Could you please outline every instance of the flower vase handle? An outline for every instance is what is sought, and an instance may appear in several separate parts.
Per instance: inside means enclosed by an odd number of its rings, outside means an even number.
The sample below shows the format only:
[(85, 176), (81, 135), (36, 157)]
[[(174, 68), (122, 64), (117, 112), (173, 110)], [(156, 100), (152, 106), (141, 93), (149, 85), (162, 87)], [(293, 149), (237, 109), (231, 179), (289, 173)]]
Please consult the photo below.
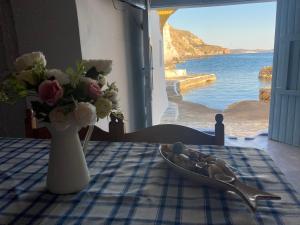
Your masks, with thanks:
[(87, 149), (89, 140), (90, 140), (92, 134), (94, 129), (94, 125), (89, 125), (88, 128), (88, 130), (85, 137), (83, 144), (83, 153), (86, 154)]

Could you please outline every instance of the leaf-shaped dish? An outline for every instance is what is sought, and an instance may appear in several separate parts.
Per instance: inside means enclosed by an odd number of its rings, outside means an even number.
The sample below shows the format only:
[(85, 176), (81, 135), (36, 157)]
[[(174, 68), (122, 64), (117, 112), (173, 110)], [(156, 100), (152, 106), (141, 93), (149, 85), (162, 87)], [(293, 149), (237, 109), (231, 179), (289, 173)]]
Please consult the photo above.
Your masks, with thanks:
[(256, 200), (280, 200), (282, 197), (266, 192), (262, 191), (258, 189), (247, 185), (243, 183), (237, 178), (229, 167), (225, 166), (228, 171), (226, 174), (228, 174), (235, 179), (225, 180), (223, 176), (220, 180), (216, 173), (213, 178), (191, 170), (189, 170), (171, 161), (164, 152), (166, 150), (170, 152), (170, 145), (160, 145), (160, 153), (162, 157), (165, 161), (172, 169), (185, 178), (191, 179), (196, 182), (212, 188), (224, 191), (229, 191), (233, 192), (239, 196), (245, 201), (252, 211), (256, 211)]

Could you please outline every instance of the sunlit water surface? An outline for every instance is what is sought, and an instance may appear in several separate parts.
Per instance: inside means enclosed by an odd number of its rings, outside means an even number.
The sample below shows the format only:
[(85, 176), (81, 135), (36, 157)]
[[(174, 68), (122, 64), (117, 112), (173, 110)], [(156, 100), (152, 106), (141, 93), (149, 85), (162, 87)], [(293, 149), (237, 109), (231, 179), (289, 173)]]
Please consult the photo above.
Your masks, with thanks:
[(245, 100), (258, 100), (259, 90), (262, 87), (270, 86), (270, 82), (263, 82), (258, 79), (259, 70), (263, 67), (272, 65), (273, 57), (273, 53), (258, 53), (256, 54), (241, 54), (223, 55), (207, 57), (199, 59), (189, 60), (179, 64), (177, 64), (177, 69), (186, 69), (189, 74), (209, 73), (213, 73), (217, 76), (217, 80), (213, 83), (205, 87), (203, 87), (189, 91), (183, 94), (183, 100), (204, 105), (210, 108), (222, 110), (226, 109), (231, 104)]

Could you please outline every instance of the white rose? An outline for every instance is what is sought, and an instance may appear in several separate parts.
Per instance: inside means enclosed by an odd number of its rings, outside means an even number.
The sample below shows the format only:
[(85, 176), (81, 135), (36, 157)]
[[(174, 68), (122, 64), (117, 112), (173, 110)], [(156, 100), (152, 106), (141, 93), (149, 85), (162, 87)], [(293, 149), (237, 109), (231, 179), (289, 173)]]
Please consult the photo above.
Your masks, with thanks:
[(95, 124), (97, 119), (96, 108), (95, 106), (87, 102), (81, 102), (79, 103), (78, 103), (74, 111), (74, 116), (76, 121), (79, 126), (84, 127), (88, 126), (89, 125), (93, 125)]
[(85, 67), (87, 71), (93, 67), (95, 67), (97, 71), (98, 72), (103, 75), (106, 75), (110, 73), (112, 69), (112, 60), (83, 60), (83, 64)]
[(65, 73), (58, 69), (49, 69), (51, 70), (47, 70), (46, 73), (47, 78), (49, 78), (53, 77), (58, 81), (60, 85), (65, 85), (70, 83), (70, 79), (68, 74)]
[(54, 128), (61, 131), (67, 129), (72, 123), (72, 113), (68, 113), (68, 114), (65, 113), (65, 109), (62, 107), (55, 107), (49, 114), (49, 118), (51, 123)]
[(99, 97), (95, 103), (97, 114), (98, 118), (101, 118), (102, 119), (109, 115), (112, 109), (112, 102), (110, 100), (103, 97)]
[(15, 68), (17, 72), (23, 71), (24, 70), (31, 69), (35, 63), (39, 62), (42, 63), (43, 66), (46, 66), (46, 61), (45, 57), (42, 52), (34, 52), (30, 53), (24, 54), (22, 56), (18, 57), (15, 61)]

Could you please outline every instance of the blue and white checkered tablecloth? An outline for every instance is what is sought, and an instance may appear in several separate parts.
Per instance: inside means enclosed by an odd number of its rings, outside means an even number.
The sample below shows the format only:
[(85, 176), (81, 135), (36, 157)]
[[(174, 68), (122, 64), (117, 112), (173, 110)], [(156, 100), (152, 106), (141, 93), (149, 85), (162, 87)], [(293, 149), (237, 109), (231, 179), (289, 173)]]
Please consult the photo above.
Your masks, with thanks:
[(91, 176), (90, 184), (80, 193), (69, 195), (55, 195), (48, 192), (45, 187), (49, 147), (49, 141), (41, 140), (0, 138), (0, 224), (88, 224), (135, 224), (139, 225), (148, 224), (162, 224), (166, 225), (181, 224), (185, 225), (240, 224), (244, 225), (257, 224), (271, 225), (282, 224), (300, 224), (300, 200), (299, 196), (270, 158), (264, 151), (251, 148), (200, 146), (191, 146), (191, 147), (224, 159), (234, 167), (243, 181), (249, 184), (281, 196), (282, 201), (260, 201), (258, 210), (253, 214), (238, 197), (232, 194), (219, 192), (199, 185), (179, 177), (170, 169), (165, 164), (159, 154), (158, 144), (124, 143), (91, 142), (86, 156)]

